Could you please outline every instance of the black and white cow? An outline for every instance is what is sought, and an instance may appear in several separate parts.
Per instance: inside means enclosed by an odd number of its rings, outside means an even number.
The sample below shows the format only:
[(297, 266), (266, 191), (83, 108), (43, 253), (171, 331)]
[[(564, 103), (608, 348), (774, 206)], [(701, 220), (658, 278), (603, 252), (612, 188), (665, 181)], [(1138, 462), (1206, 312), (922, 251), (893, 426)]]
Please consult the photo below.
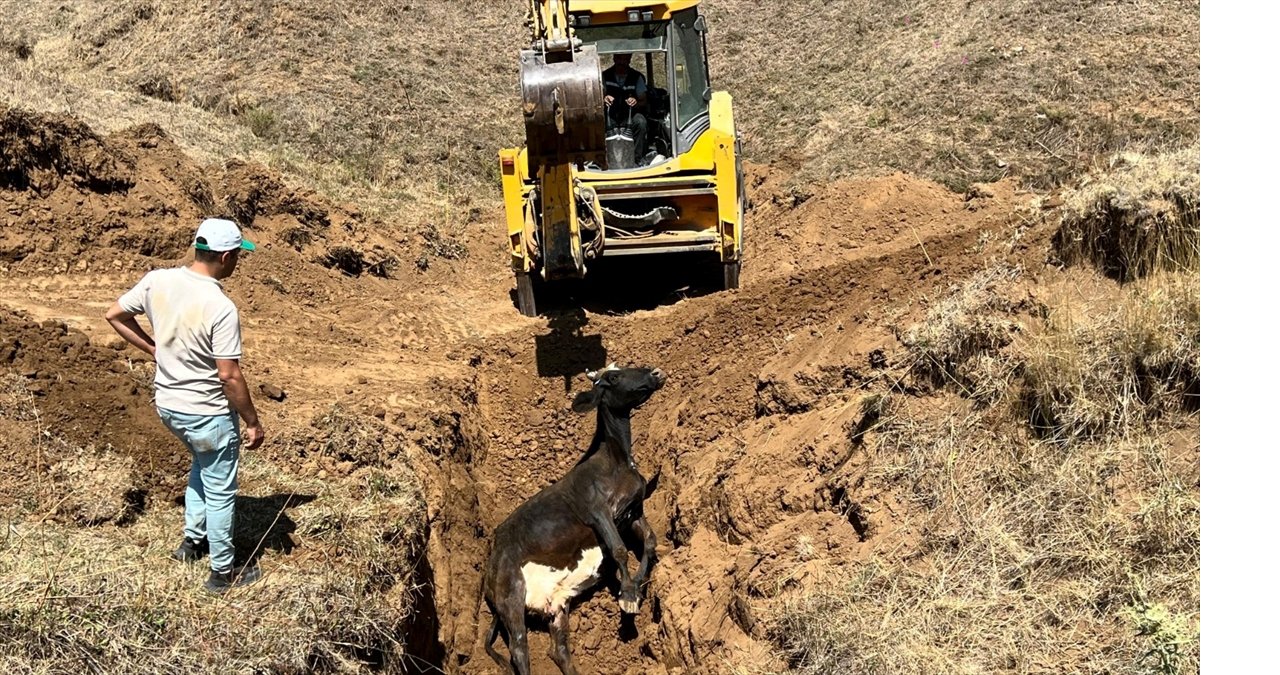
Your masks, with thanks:
[[(596, 584), (604, 557), (610, 557), (618, 569), (621, 585), (619, 604), (624, 613), (637, 614), (654, 558), (656, 537), (642, 514), (646, 482), (637, 468), (632, 453), (630, 414), (665, 384), (666, 377), (659, 369), (610, 367), (587, 376), (593, 381), (592, 390), (578, 394), (571, 407), (576, 412), (598, 411), (595, 436), (581, 460), (567, 474), (520, 505), (495, 529), (482, 592), (494, 618), (484, 647), (494, 660), (510, 672), (527, 675), (530, 667), (525, 620), (528, 611), (549, 617), (553, 643), (550, 656), (565, 675), (575, 674), (567, 641), (568, 610), (571, 600)], [(622, 532), (631, 532), (644, 546), (635, 576), (630, 575)], [(506, 660), (493, 647), (498, 634), (502, 633), (511, 656)]]

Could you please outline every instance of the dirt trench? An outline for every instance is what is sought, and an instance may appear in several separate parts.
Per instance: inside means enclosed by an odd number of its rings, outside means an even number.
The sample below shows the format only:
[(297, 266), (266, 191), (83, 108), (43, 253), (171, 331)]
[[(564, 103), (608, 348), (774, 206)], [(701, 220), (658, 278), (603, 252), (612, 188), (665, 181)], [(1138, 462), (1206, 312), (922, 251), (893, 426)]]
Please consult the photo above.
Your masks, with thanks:
[[(1009, 182), (991, 185), (965, 196), (911, 176), (896, 175), (796, 188), (787, 173), (758, 165), (747, 172), (751, 202), (742, 290), (707, 293), (705, 275), (660, 272), (695, 265), (691, 258), (598, 270), (592, 285), (567, 291), (543, 318), (525, 319), (514, 308), (497, 212), (477, 230), (471, 257), (389, 277), (329, 268), (324, 254), (338, 245), (373, 253), (418, 239), (283, 183), (251, 165), (193, 166), (157, 128), (141, 128), (102, 138), (68, 120), (42, 120), (8, 111), (0, 115), (0, 142), (32, 160), (6, 166), (0, 212), (11, 214), (0, 237), (0, 305), (26, 311), (24, 318), (0, 317), (0, 354), (33, 384), (76, 444), (111, 443), (132, 456), (152, 499), (168, 499), (183, 472), (149, 406), (148, 376), (102, 331), (102, 303), (124, 291), (146, 269), (175, 263), (191, 224), (209, 205), (239, 211), (262, 248), (226, 286), (245, 314), (249, 376), (288, 390), (286, 402), (263, 404), (272, 425), (298, 419), (307, 446), (317, 440), (305, 422), (327, 406), (340, 403), (405, 449), (421, 484), (426, 526), (402, 547), (410, 579), (403, 601), (413, 610), (399, 628), (410, 671), (498, 672), (480, 644), (489, 619), (478, 589), (490, 533), (516, 505), (565, 473), (584, 451), (594, 420), (568, 410), (572, 395), (586, 386), (579, 373), (614, 362), (663, 367), (670, 380), (633, 419), (638, 463), (657, 486), (645, 508), (659, 539), (658, 559), (640, 616), (622, 618), (608, 582), (581, 601), (571, 614), (571, 648), (582, 673), (724, 672), (734, 663), (777, 664), (765, 630), (772, 601), (807, 582), (818, 565), (852, 565), (882, 545), (891, 510), (870, 490), (828, 483), (839, 468), (858, 459), (851, 435), (864, 420), (863, 399), (890, 386), (903, 364), (895, 329), (919, 319), (928, 298), (980, 269), (995, 246), (1019, 252), (1032, 268), (1043, 251), (1023, 237), (1017, 211), (1025, 200)], [(279, 458), (282, 469), (307, 477), (335, 469), (310, 456)], [(545, 630), (530, 637), (535, 673), (553, 673)]]
[[(782, 183), (771, 171), (755, 169), (754, 254), (771, 263), (750, 276), (739, 292), (702, 294), (679, 279), (650, 278), (648, 286), (680, 289), (675, 303), (627, 289), (628, 269), (566, 301), (541, 319), (486, 337), (473, 346), (475, 418), (484, 448), (447, 480), (468, 502), (434, 523), (453, 544), (433, 549), (432, 567), (449, 566), (450, 587), (435, 599), (446, 671), (498, 673), (479, 642), (490, 617), (479, 601), (478, 581), (489, 532), (521, 501), (559, 477), (577, 462), (591, 435), (595, 420), (569, 411), (570, 398), (588, 385), (581, 372), (613, 362), (662, 367), (670, 380), (633, 419), (638, 464), (658, 485), (644, 508), (659, 538), (659, 559), (640, 615), (624, 618), (616, 607), (616, 586), (603, 583), (571, 612), (570, 642), (576, 664), (584, 673), (723, 672), (731, 662), (768, 663), (773, 657), (765, 631), (769, 601), (798, 584), (821, 562), (852, 565), (874, 547), (885, 512), (860, 500), (874, 498), (826, 481), (857, 452), (853, 438), (865, 416), (861, 401), (900, 373), (902, 354), (893, 327), (918, 317), (926, 299), (985, 265), (977, 250), (1016, 231), (1014, 190), (1001, 185), (998, 196), (977, 205), (933, 185), (903, 176), (848, 182), (797, 204), (772, 186)], [(529, 641), (535, 673), (559, 672), (547, 656), (550, 640), (545, 630), (534, 630)]]

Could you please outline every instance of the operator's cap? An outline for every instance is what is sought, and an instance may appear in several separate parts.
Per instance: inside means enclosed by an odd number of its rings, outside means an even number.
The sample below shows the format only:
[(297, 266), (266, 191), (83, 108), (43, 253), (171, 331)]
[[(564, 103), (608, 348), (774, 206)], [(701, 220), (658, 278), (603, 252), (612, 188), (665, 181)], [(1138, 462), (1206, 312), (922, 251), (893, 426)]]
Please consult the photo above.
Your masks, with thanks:
[(238, 248), (251, 251), (256, 249), (255, 244), (242, 237), (240, 229), (233, 221), (220, 218), (206, 218), (199, 226), (195, 237), (194, 247), (199, 250), (222, 252), (233, 250)]

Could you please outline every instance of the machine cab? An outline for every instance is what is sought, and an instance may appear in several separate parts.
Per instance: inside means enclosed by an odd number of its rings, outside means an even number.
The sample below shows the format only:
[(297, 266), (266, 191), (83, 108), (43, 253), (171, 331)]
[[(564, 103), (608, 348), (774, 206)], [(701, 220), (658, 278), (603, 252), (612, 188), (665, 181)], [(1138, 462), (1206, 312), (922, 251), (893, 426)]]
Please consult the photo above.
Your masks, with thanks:
[(529, 316), (537, 315), (534, 285), (582, 279), (596, 262), (610, 257), (678, 254), (693, 265), (714, 261), (723, 267), (725, 289), (738, 288), (745, 209), (740, 141), (734, 124), (731, 95), (711, 90), (707, 61), (706, 21), (698, 12), (699, 0), (530, 0), (533, 38), (530, 48), (520, 50), (520, 76), (526, 147), (500, 151), (507, 231), (520, 311)]
[[(666, 13), (649, 9), (571, 13), (570, 24), (575, 26), (575, 36), (585, 44), (596, 45), (607, 98), (612, 95), (612, 103), (605, 106), (606, 165), (587, 164), (587, 171), (619, 172), (662, 165), (690, 149), (699, 136), (710, 127), (709, 107), (711, 96), (705, 40), (706, 26), (695, 5)], [(572, 7), (601, 6), (607, 3), (581, 2)]]

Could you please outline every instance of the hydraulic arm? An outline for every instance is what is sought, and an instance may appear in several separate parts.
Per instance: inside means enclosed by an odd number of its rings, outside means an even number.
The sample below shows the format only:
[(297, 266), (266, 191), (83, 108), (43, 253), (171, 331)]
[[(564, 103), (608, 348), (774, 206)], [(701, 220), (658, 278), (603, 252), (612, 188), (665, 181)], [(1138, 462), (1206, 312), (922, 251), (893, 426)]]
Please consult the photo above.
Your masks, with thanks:
[(598, 53), (595, 45), (583, 45), (574, 37), (568, 10), (568, 0), (530, 0), (530, 20), (533, 36), (531, 47), (520, 52), (520, 74), (530, 176), (536, 176), (538, 187), (536, 203), (540, 204), (541, 220), (539, 231), (542, 276), (547, 280), (580, 277), (585, 273), (583, 227), (598, 228), (601, 221), (598, 201), (592, 188), (582, 185), (575, 174), (587, 162), (602, 162), (605, 148), (603, 94)]

